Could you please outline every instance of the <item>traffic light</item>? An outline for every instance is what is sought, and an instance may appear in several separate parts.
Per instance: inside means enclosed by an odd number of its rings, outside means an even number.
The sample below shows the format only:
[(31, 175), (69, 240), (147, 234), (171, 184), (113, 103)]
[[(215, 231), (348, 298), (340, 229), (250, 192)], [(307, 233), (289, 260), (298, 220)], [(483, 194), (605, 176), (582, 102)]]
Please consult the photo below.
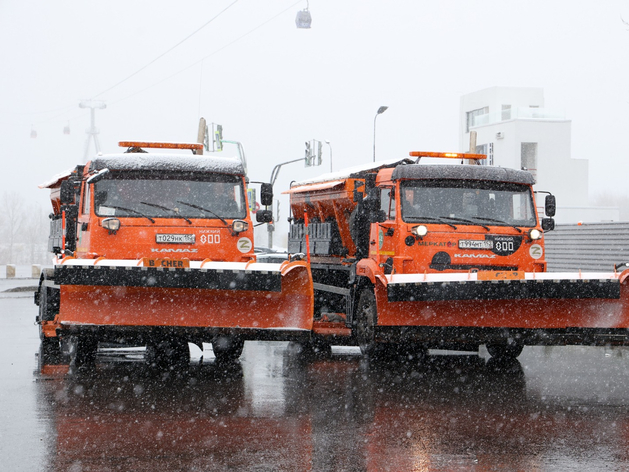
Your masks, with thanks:
[(214, 133), (214, 140), (215, 150), (218, 151), (222, 151), (223, 149), (223, 130), (222, 125), (218, 124)]
[(305, 142), (305, 167), (317, 166), (321, 165), (322, 161), (322, 145), (321, 141), (315, 140), (310, 141), (312, 142)]

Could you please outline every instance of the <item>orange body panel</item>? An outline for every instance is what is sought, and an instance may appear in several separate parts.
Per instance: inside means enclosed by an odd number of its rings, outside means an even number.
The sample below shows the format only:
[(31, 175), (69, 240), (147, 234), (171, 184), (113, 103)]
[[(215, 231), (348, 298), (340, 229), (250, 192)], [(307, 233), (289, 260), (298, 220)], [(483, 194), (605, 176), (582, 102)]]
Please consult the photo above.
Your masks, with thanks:
[[(180, 259), (202, 260), (209, 259), (216, 261), (247, 261), (253, 258), (253, 228), (233, 236), (230, 229), (219, 220), (191, 219), (192, 224), (187, 224), (183, 219), (158, 218), (153, 226), (146, 220), (136, 218), (120, 218), (122, 228), (115, 234), (111, 234), (104, 228), (97, 225), (98, 219), (85, 231), (78, 230), (77, 257), (82, 258), (93, 258), (104, 254), (109, 259), (140, 259), (144, 257), (160, 258), (169, 257)], [(167, 234), (170, 233), (195, 235), (195, 244), (155, 244), (156, 234)], [(239, 243), (246, 242), (247, 247), (239, 249)]]
[(589, 328), (629, 328), (629, 288), (626, 282), (621, 284), (621, 299), (554, 299), (550, 298), (507, 300), (456, 300), (388, 302), (386, 288), (381, 282), (376, 285), (376, 297), (378, 316), (378, 325), (383, 326), (475, 327), (482, 328), (492, 327), (540, 329), (563, 329), (572, 327)]
[(282, 274), (282, 292), (260, 291), (219, 290), (184, 288), (66, 285), (61, 286), (61, 309), (56, 321), (62, 326), (74, 325), (119, 326), (159, 326), (217, 328), (308, 330), (312, 329), (312, 318), (313, 300), (310, 273), (304, 263), (296, 262)]
[[(506, 255), (496, 254), (490, 250), (462, 250), (458, 248), (459, 240), (483, 241), (486, 235), (512, 237), (519, 234), (512, 227), (496, 226), (489, 226), (490, 232), (483, 227), (471, 226), (460, 226), (457, 232), (446, 225), (431, 225), (429, 234), (409, 246), (405, 244), (405, 238), (411, 235), (412, 228), (417, 225), (390, 221), (386, 221), (378, 225), (372, 225), (370, 243), (370, 257), (379, 263), (385, 263), (389, 257), (393, 258), (393, 266), (396, 273), (432, 273), (437, 272), (429, 266), (437, 253), (446, 253), (450, 256), (453, 265), (462, 265), (468, 267), (476, 265), (479, 271), (490, 265), (494, 271), (500, 268), (530, 272), (545, 272), (546, 262), (543, 256), (543, 244), (523, 236), (521, 246), (513, 253)], [(532, 246), (539, 248), (540, 254), (535, 260), (531, 255)], [(387, 236), (387, 228), (394, 228), (393, 236)]]

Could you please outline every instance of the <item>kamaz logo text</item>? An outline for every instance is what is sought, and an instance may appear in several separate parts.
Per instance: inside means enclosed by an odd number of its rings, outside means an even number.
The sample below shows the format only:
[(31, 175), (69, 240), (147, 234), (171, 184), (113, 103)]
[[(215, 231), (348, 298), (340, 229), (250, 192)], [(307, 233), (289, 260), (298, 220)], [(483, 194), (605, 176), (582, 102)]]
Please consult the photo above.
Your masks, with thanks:
[(496, 255), (494, 254), (454, 254), (454, 257), (459, 258), (473, 258), (477, 259), (479, 258), (492, 259), (496, 257)]

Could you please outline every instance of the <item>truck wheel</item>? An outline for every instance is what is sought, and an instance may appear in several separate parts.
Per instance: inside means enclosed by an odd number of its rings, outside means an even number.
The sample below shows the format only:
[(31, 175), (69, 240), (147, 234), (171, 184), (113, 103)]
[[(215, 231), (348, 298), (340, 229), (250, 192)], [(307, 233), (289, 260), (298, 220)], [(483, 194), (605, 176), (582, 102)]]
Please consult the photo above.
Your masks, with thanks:
[(60, 343), (58, 337), (46, 337), (40, 332), (40, 336), (41, 340), (39, 354), (39, 363), (42, 365), (56, 365), (61, 363), (63, 358)]
[(375, 331), (374, 327), (377, 319), (377, 310), (375, 296), (372, 290), (368, 289), (364, 289), (360, 294), (356, 314), (356, 337), (360, 348), (363, 355), (370, 356), (375, 356), (377, 349), (377, 345), (375, 341)]
[(318, 339), (311, 340), (299, 343), (299, 350), (300, 354), (307, 358), (327, 358), (331, 357), (332, 351), (331, 344), (325, 341)]
[(514, 343), (510, 344), (487, 344), (486, 346), (487, 350), (492, 357), (498, 359), (514, 359), (518, 357), (521, 353), (524, 346), (521, 344)]
[(81, 368), (95, 364), (98, 344), (97, 339), (91, 336), (79, 336), (75, 335), (71, 336), (69, 349), (70, 361), (70, 366), (76, 368)]
[(45, 357), (54, 361), (61, 356), (61, 349), (59, 337), (45, 337), (42, 327), (42, 323), (46, 321), (50, 321), (53, 317), (50, 312), (54, 309), (51, 306), (52, 300), (49, 300), (49, 298), (46, 287), (44, 287), (40, 281), (37, 299), (38, 305), (38, 314), (37, 321), (39, 324), (39, 335), (41, 343), (41, 349), (40, 351)]
[(61, 357), (61, 348), (60, 343), (58, 337), (45, 337), (40, 327), (40, 333), (41, 347), (40, 352), (44, 359), (42, 359), (45, 364), (47, 359), (54, 361)]
[(151, 367), (157, 368), (161, 370), (179, 370), (188, 367), (190, 363), (190, 352), (188, 342), (184, 339), (176, 336), (153, 341), (148, 343), (146, 347), (145, 358), (146, 363)]
[(398, 354), (400, 358), (403, 362), (408, 363), (418, 362), (426, 358), (428, 354), (428, 350), (423, 344), (414, 342), (407, 342), (399, 345)]
[(244, 341), (238, 337), (230, 336), (217, 336), (212, 342), (212, 346), (217, 362), (232, 362), (238, 359), (242, 354), (244, 346)]

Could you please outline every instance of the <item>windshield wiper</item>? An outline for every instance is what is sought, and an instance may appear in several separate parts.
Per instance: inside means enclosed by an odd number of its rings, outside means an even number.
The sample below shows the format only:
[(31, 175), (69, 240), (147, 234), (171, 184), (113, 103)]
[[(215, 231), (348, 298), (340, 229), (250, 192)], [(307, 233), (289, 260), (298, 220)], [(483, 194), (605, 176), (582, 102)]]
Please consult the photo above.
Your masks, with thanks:
[(148, 216), (136, 210), (114, 205), (108, 204), (104, 204), (100, 206), (102, 206), (121, 210), (136, 214), (137, 214), (148, 219), (151, 223), (155, 223), (155, 220)]
[(177, 202), (195, 209), (206, 212), (211, 214), (222, 221), (226, 226), (230, 226), (229, 225), (225, 219), (211, 210), (205, 208), (194, 204), (182, 201), (177, 201)]
[(413, 217), (408, 217), (406, 218), (408, 222), (433, 222), (442, 223), (448, 225), (457, 231), (457, 227), (455, 225), (443, 220), (447, 217), (427, 216), (422, 216), (418, 217), (417, 216)]
[(173, 209), (160, 205), (152, 203), (144, 202), (139, 202), (139, 203), (157, 208), (175, 213), (179, 218), (183, 218), (185, 220), (190, 224), (192, 224), (192, 221), (179, 213), (178, 209)]
[[(456, 217), (447, 217), (443, 216), (439, 218), (441, 218), (462, 222), (462, 223), (477, 224), (481, 226), (487, 230), (487, 231), (491, 231), (489, 227), (478, 222), (471, 219)], [(472, 217), (477, 220), (479, 219), (474, 217)]]
[(483, 219), (481, 220), (486, 221), (498, 223), (505, 225), (511, 226), (519, 232), (521, 233), (522, 229), (517, 226), (507, 222), (497, 219), (490, 218), (486, 217), (480, 217), (477, 219)]

